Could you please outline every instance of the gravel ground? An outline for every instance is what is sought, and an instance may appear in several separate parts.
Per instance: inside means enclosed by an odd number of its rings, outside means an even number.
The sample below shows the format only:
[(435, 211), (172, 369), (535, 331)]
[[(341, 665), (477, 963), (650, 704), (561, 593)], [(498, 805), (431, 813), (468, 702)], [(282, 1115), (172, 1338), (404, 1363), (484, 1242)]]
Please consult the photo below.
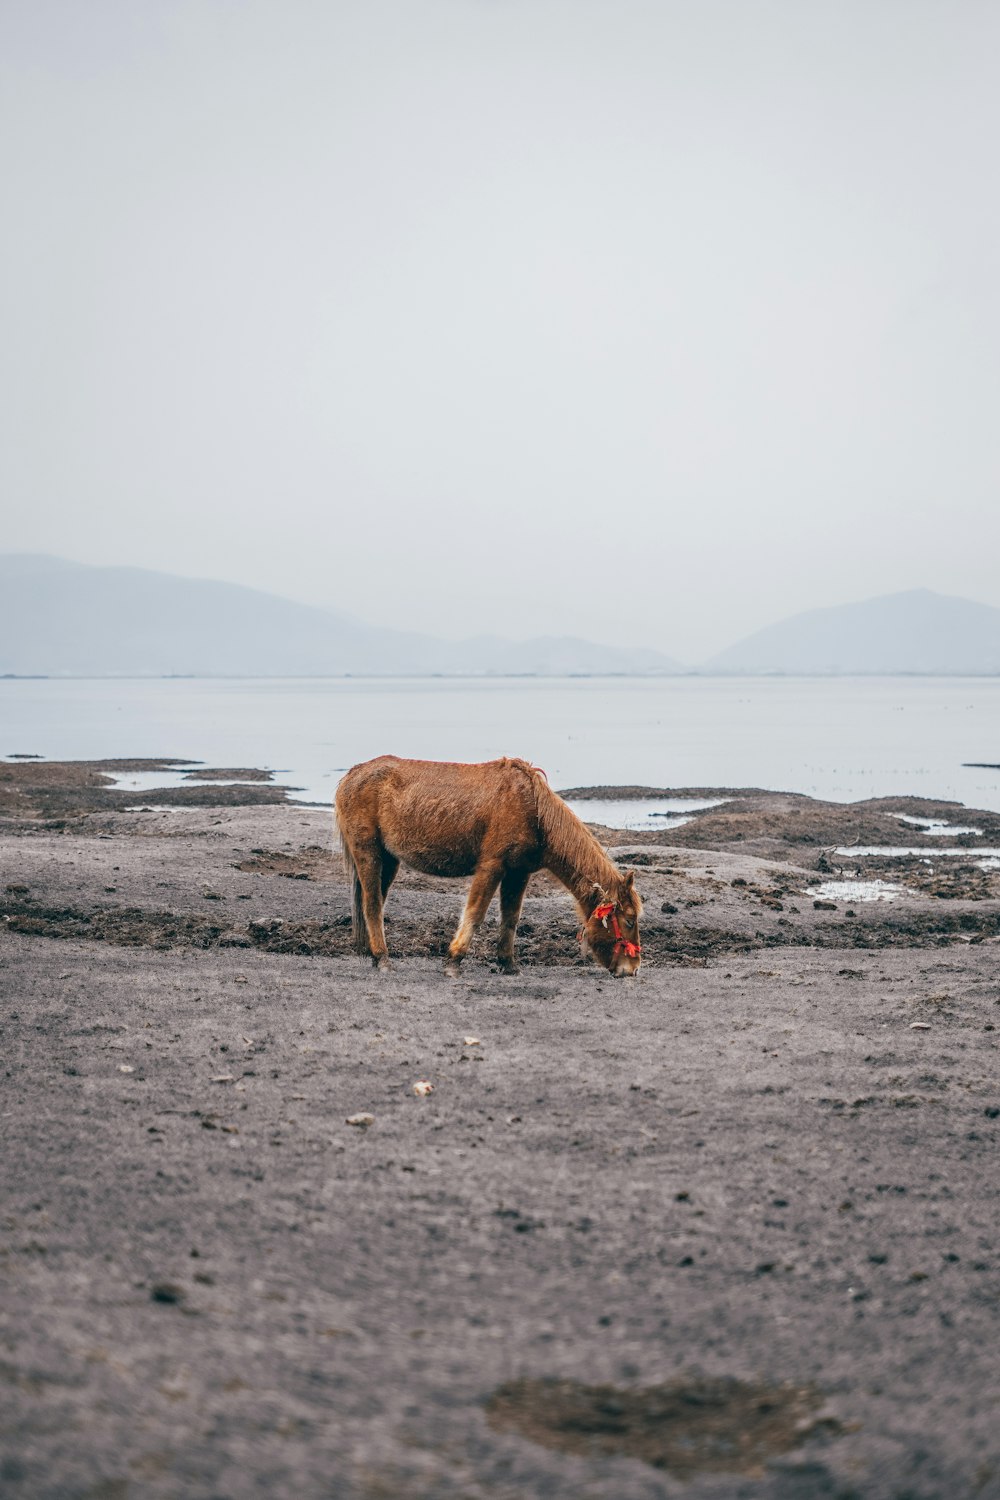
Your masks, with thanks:
[[(522, 975), (494, 974), (485, 939), (458, 982), (416, 951), (448, 936), (461, 896), (450, 884), (404, 880), (390, 898), (399, 960), (384, 976), (318, 942), (345, 934), (346, 892), (329, 854), (329, 818), (308, 810), (264, 806), (87, 816), (68, 828), (12, 819), (0, 836), (7, 920), (0, 930), (2, 1197), (0, 1213), (0, 1494), (18, 1499), (278, 1496), (420, 1500), (651, 1500), (655, 1497), (903, 1500), (1000, 1495), (997, 1181), (999, 992), (994, 899), (964, 903), (914, 895), (908, 914), (976, 914), (972, 925), (910, 931), (905, 911), (885, 944), (887, 915), (813, 909), (805, 866), (737, 853), (660, 847), (641, 875), (652, 958), (635, 981), (616, 982), (575, 958), (571, 908), (541, 882), (529, 900)], [(314, 943), (284, 944), (276, 934), (312, 921)], [(683, 932), (715, 933), (701, 948)]]

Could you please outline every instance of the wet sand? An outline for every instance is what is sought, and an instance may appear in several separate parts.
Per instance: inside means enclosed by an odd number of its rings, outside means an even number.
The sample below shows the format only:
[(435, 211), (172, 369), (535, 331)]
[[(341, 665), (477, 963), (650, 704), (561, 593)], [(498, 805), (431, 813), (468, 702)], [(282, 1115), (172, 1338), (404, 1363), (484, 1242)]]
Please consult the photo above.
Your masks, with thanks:
[[(461, 907), (462, 884), (404, 875), (391, 892), (387, 930), (396, 965), (382, 976), (348, 954), (348, 900), (327, 811), (286, 805), (281, 788), (198, 786), (142, 795), (155, 812), (124, 812), (101, 767), (0, 766), (0, 987), (3, 1009), (3, 1217), (0, 1229), (0, 1492), (19, 1497), (133, 1496), (582, 1497), (918, 1497), (999, 1495), (997, 1179), (1000, 915), (996, 872), (978, 868), (975, 845), (1000, 843), (997, 816), (905, 799), (845, 807), (741, 790), (676, 831), (598, 834), (634, 868), (646, 902), (640, 978), (616, 982), (579, 958), (569, 897), (541, 876), (533, 881), (518, 942), (522, 974), (505, 978), (489, 962), (493, 912), (459, 981), (445, 980), (439, 959)], [(809, 891), (862, 865), (833, 851), (853, 843), (940, 846), (892, 817), (897, 811), (976, 825), (967, 859), (863, 864), (910, 892), (894, 903), (816, 905)]]

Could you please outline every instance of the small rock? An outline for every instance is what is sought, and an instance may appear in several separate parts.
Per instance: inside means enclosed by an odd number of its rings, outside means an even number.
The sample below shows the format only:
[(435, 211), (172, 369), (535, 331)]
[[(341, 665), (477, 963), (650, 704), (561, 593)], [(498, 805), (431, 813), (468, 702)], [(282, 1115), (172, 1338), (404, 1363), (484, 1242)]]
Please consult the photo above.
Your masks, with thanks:
[(349, 1125), (362, 1128), (366, 1128), (372, 1125), (375, 1119), (374, 1115), (364, 1112), (360, 1112), (346, 1118), (346, 1123)]
[(463, 1039), (463, 1045), (470, 1047), (477, 1046), (481, 1046), (482, 1044), (479, 1038), (474, 1036), (465, 1036)]
[(120, 1064), (118, 1067), (118, 1071), (125, 1074), (130, 1074), (134, 1072), (134, 1068), (132, 1065), (124, 1064)]
[(151, 1300), (164, 1305), (178, 1305), (184, 1300), (184, 1294), (183, 1289), (172, 1283), (164, 1282), (155, 1284), (150, 1289)]
[(434, 1091), (434, 1085), (430, 1082), (426, 1080), (418, 1080), (413, 1084), (412, 1089), (415, 1096), (422, 1097), (426, 1097)]
[(931, 1023), (920, 1021), (917, 1021), (910, 1023), (910, 1029), (917, 1030), (927, 1030), (931, 1029)]
[(824, 910), (837, 911), (837, 906), (834, 901), (818, 899), (813, 902), (814, 909), (819, 910)]

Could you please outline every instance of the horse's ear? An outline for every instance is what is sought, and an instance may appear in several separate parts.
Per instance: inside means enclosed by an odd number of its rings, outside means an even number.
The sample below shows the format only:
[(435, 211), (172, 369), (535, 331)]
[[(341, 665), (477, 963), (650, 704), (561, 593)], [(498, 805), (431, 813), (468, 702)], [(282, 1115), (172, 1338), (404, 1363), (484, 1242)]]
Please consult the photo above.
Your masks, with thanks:
[(634, 884), (634, 871), (629, 870), (625, 876), (624, 887), (627, 891), (631, 891)]

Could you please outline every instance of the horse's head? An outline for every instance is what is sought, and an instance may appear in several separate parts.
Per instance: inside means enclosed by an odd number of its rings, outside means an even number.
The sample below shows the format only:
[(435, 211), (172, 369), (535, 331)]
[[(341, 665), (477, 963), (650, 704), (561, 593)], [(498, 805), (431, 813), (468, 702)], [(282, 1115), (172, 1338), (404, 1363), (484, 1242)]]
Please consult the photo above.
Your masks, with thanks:
[(634, 888), (634, 875), (630, 871), (609, 893), (595, 885), (593, 893), (593, 906), (586, 917), (581, 935), (583, 946), (597, 962), (617, 977), (633, 976), (641, 963), (639, 922), (642, 906), (638, 893)]

